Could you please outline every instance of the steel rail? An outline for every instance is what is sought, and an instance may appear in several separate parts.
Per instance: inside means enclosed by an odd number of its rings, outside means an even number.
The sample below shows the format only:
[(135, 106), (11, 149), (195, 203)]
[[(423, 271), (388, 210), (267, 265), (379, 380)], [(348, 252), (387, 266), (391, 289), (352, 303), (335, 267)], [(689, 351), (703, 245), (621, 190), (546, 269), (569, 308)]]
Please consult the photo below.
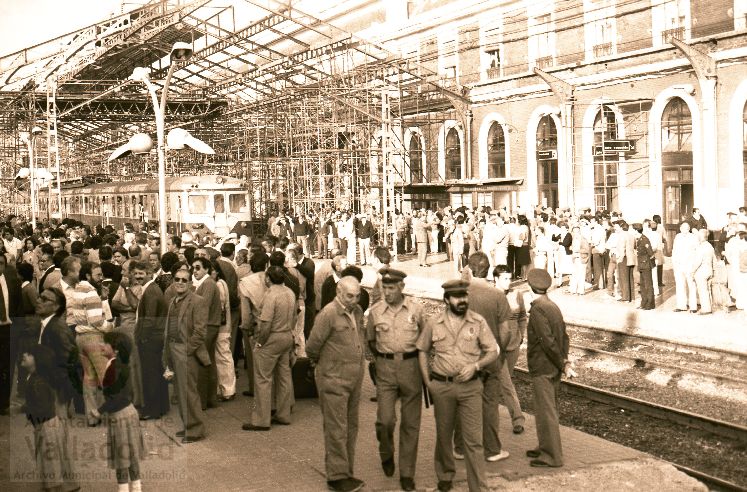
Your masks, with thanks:
[[(747, 427), (694, 413), (616, 393), (572, 381), (565, 380), (561, 382), (566, 391), (593, 401), (637, 412), (667, 421), (706, 431), (713, 434), (747, 443)], [(529, 379), (528, 370), (516, 366), (515, 373), (520, 375), (525, 381)]]

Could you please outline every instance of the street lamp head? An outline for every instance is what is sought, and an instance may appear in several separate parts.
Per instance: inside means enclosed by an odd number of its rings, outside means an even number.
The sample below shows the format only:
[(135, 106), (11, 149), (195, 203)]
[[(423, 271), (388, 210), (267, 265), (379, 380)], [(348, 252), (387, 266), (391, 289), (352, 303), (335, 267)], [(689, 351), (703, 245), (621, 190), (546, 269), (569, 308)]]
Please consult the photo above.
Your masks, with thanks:
[(150, 81), (150, 69), (145, 67), (135, 67), (129, 79), (134, 81), (146, 83)]
[(186, 61), (190, 59), (193, 53), (193, 49), (191, 43), (181, 42), (175, 42), (170, 54), (170, 60), (173, 62), (181, 62)]
[(167, 145), (169, 149), (180, 150), (186, 146), (204, 154), (215, 154), (215, 151), (206, 143), (194, 137), (186, 130), (182, 128), (175, 128), (170, 130), (167, 136)]
[(150, 136), (144, 133), (138, 133), (133, 135), (126, 144), (119, 147), (112, 153), (108, 160), (110, 162), (117, 159), (125, 157), (131, 154), (139, 155), (149, 153), (153, 146), (153, 142)]

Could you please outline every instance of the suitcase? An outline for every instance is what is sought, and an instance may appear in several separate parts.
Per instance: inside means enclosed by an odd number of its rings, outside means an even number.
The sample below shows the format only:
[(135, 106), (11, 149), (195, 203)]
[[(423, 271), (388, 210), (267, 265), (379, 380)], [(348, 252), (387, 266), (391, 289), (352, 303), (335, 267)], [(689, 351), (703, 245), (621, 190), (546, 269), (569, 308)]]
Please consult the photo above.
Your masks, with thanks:
[(303, 357), (305, 358), (298, 358), (292, 368), (292, 376), (295, 398), (299, 399), (308, 398), (316, 398), (318, 395), (314, 377), (314, 370), (311, 366), (310, 359)]

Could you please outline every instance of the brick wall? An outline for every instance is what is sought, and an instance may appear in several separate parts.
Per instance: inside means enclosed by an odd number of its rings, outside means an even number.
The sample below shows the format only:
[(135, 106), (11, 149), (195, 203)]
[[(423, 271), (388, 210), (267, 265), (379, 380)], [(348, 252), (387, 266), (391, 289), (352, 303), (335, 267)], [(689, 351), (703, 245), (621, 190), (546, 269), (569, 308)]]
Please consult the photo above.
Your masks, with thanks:
[(624, 13), (617, 18), (617, 53), (623, 53), (653, 47), (652, 36), (652, 20), (650, 6), (646, 9), (646, 5), (650, 2), (638, 2), (638, 3), (625, 8)]
[(459, 77), (460, 84), (471, 84), (479, 81), (480, 62), (479, 29), (479, 23), (475, 22), (460, 27), (458, 31), (459, 67), (460, 72)]
[(527, 39), (528, 25), (526, 10), (518, 11), (511, 11), (511, 15), (504, 18), (505, 31), (506, 35), (504, 39), (504, 60), (505, 58), (504, 76), (510, 76), (526, 72), (528, 69), (528, 43)]
[(691, 17), (692, 21), (691, 34), (693, 38), (702, 37), (732, 31), (734, 28), (734, 20), (730, 12), (733, 12), (734, 4), (734, 0), (691, 0)]

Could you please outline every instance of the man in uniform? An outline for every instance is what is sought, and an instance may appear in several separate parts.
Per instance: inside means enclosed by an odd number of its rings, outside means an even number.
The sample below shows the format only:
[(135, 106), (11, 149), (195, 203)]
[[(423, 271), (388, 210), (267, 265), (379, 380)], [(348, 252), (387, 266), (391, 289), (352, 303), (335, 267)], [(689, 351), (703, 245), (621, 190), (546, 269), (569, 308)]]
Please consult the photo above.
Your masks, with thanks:
[(360, 393), (364, 370), (363, 329), (363, 312), (358, 304), (360, 285), (356, 278), (348, 276), (340, 279), (336, 286), (337, 296), (317, 316), (306, 347), (307, 356), (316, 364), (315, 377), (322, 414), (325, 445), (325, 462), (328, 488), (333, 491), (352, 492), (360, 490), (365, 483), (353, 476), (355, 446), (357, 437)]
[(528, 336), (527, 355), (529, 372), (532, 380), (538, 448), (526, 451), (526, 455), (531, 458), (530, 465), (537, 467), (561, 467), (563, 463), (557, 405), (557, 397), (560, 384), (561, 374), (570, 374), (570, 364), (568, 360), (569, 341), (561, 311), (555, 303), (550, 300), (546, 293), (551, 284), (551, 276), (543, 269), (531, 269), (528, 274), (528, 283), (536, 297), (531, 303), (527, 332)]
[(379, 270), (381, 277), (382, 302), (375, 303), (369, 313), (366, 338), (371, 351), (375, 356), (376, 373), (377, 409), (376, 435), (379, 442), (379, 451), (384, 472), (388, 476), (392, 476), (395, 469), (393, 436), (396, 422), (395, 407), (397, 398), (401, 399), (400, 447), (399, 462), (401, 488), (407, 491), (416, 490), (413, 479), (416, 465), (421, 413), (422, 382), (417, 360), (418, 353), (416, 343), (419, 335), (424, 326), (424, 318), (421, 307), (403, 296), (405, 272), (385, 267)]
[[(469, 490), (473, 492), (486, 488), (482, 440), (482, 400), (483, 386), (479, 374), (482, 368), (497, 361), (497, 348), (496, 341), (483, 317), (469, 309), (468, 296), (469, 283), (463, 280), (452, 280), (443, 284), (445, 303), (448, 307), (441, 314), (429, 320), (419, 338), (417, 344), (421, 374), (432, 396), (437, 429), (435, 459), (435, 468), (438, 479), (438, 491), (451, 491), (455, 468), (452, 444), (455, 420), (459, 419), (462, 428)], [(429, 368), (429, 354), (433, 350), (434, 354), (433, 365)]]
[[(281, 425), (290, 425), (291, 401), (293, 390), (290, 366), (290, 353), (294, 346), (293, 329), (296, 322), (296, 297), (292, 291), (284, 285), (285, 277), (283, 269), (278, 266), (270, 266), (266, 272), (265, 281), (268, 289), (263, 299), (254, 339), (256, 343), (254, 347), (254, 380), (255, 406), (250, 423), (244, 424), (241, 429), (248, 431), (269, 431), (271, 422)], [(277, 414), (271, 418), (272, 396), (273, 383), (276, 389)]]

